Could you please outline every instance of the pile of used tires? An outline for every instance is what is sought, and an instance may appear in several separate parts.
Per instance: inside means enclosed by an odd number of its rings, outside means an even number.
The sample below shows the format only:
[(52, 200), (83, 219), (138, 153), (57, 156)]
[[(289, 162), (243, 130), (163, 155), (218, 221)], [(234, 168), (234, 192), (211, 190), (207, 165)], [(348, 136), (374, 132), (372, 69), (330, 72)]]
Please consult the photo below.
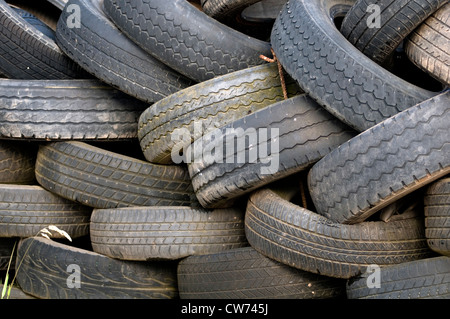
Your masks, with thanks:
[(262, 0), (201, 0), (68, 0), (38, 1), (0, 0), (0, 165), (0, 270), (15, 279), (12, 298), (215, 298), (219, 299), (330, 298), (450, 298), (450, 3), (442, 0)]

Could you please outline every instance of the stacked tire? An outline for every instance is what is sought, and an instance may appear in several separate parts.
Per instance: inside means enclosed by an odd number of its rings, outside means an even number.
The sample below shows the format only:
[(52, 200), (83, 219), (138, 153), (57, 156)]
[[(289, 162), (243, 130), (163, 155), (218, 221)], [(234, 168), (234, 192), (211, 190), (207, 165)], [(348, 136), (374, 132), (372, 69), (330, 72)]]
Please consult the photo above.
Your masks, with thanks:
[[(449, 84), (450, 56), (449, 1), (440, 0), (345, 0), (197, 1), (173, 0), (171, 5), (159, 0), (95, 0), (41, 1), (42, 10), (0, 0), (0, 59), (2, 111), (0, 117), (0, 271), (13, 272), (19, 292), (10, 298), (71, 299), (259, 299), (450, 298), (450, 97)], [(270, 19), (251, 16), (271, 11)]]

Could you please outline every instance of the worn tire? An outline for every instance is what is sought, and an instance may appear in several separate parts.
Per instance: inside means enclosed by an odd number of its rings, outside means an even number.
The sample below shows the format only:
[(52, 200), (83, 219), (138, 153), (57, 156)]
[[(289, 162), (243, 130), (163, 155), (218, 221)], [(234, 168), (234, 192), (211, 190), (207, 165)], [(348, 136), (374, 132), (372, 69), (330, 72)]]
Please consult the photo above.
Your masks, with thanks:
[(348, 127), (330, 114), (306, 95), (301, 95), (278, 102), (235, 121), (215, 131), (210, 132), (197, 140), (191, 145), (195, 150), (201, 146), (205, 150), (218, 150), (223, 146), (223, 151), (216, 154), (211, 158), (202, 151), (193, 156), (193, 161), (188, 164), (188, 168), (196, 196), (202, 206), (207, 208), (224, 207), (230, 204), (233, 200), (269, 183), (309, 168), (333, 149), (355, 136), (356, 132)]
[(92, 215), (90, 231), (93, 250), (107, 256), (120, 259), (141, 261), (154, 259), (173, 260), (184, 258), (188, 256), (219, 252), (219, 251), (241, 247), (248, 246), (244, 231), (244, 211), (240, 209), (226, 209), (209, 211), (201, 208), (196, 209), (187, 207), (131, 207), (115, 209), (95, 209)]
[(424, 223), (422, 218), (413, 218), (386, 223), (381, 221), (366, 222), (355, 225), (347, 225), (335, 223), (324, 217), (288, 201), (270, 189), (263, 188), (251, 194), (247, 206), (245, 218), (245, 227), (247, 239), (251, 246), (264, 255), (295, 268), (327, 276), (347, 279), (363, 272), (370, 264), (384, 265), (395, 264), (430, 257), (433, 253), (427, 245), (424, 232)]
[(420, 188), (450, 173), (450, 138), (448, 133), (450, 120), (450, 90), (390, 118), (343, 144), (315, 164), (309, 173), (308, 183), (311, 196), (318, 212), (335, 222), (352, 224), (363, 221), (373, 214), (395, 201)]
[(211, 254), (187, 257), (179, 262), (177, 272), (179, 294), (181, 299), (303, 299), (328, 299), (345, 297), (345, 281), (341, 279), (330, 278), (293, 268), (266, 257), (251, 247), (245, 247)]
[(192, 187), (187, 168), (179, 166), (168, 166), (156, 165), (137, 159), (112, 152), (80, 142), (56, 142), (40, 146), (37, 156), (36, 167), (36, 178), (39, 184), (48, 190), (66, 198), (94, 208), (112, 208), (132, 206), (198, 206)]
[(368, 274), (353, 278), (348, 281), (346, 290), (348, 299), (450, 299), (450, 257), (437, 257), (424, 259), (381, 268), (380, 271), (380, 288), (369, 288), (367, 284)]
[(439, 180), (430, 185), (427, 189), (424, 198), (425, 222), (425, 234), (430, 248), (436, 252), (450, 257), (450, 176)]
[(138, 119), (141, 114), (149, 105), (96, 80), (18, 80), (0, 79), (0, 138), (40, 141), (59, 140), (129, 140), (137, 137)]
[(88, 1), (84, 0), (70, 0), (66, 6), (76, 5), (80, 8), (81, 22), (80, 28), (69, 27), (67, 22), (72, 12), (64, 9), (58, 21), (56, 32), (56, 42), (65, 53), (87, 71), (103, 81), (132, 96), (148, 103), (152, 103), (168, 95), (193, 84), (193, 82), (174, 71), (144, 51), (120, 31), (106, 16), (103, 12), (103, 0)]
[[(374, 1), (364, 0), (358, 0), (346, 15), (342, 23), (340, 31), (354, 46), (368, 57), (379, 64), (383, 64), (408, 35), (437, 10), (449, 0), (378, 0)], [(380, 9), (380, 26), (372, 27), (368, 26), (368, 21), (375, 12), (368, 10), (370, 5), (377, 5)]]
[(35, 184), (35, 164), (38, 146), (34, 144), (26, 142), (1, 140), (0, 143), (0, 184)]
[[(71, 238), (75, 238), (85, 236), (89, 234), (89, 224), (92, 208), (87, 207), (61, 197), (46, 190), (39, 186), (17, 185), (7, 184), (5, 185), (0, 185), (0, 237), (30, 237), (35, 236), (44, 228), (53, 225), (67, 232)], [(55, 232), (51, 233), (54, 238), (64, 238), (61, 234)]]
[(316, 1), (298, 0), (291, 0), (284, 6), (273, 27), (271, 37), (271, 43), (278, 59), (286, 70), (299, 84), (302, 89), (330, 112), (356, 130), (363, 131), (388, 118), (437, 94), (420, 88), (409, 83), (392, 74), (368, 58), (349, 42), (345, 38), (334, 25), (332, 17), (350, 7), (355, 2), (351, 0), (320, 0)]
[(450, 87), (450, 44), (450, 13), (450, 2), (442, 7), (431, 16), (408, 36), (405, 42), (405, 52), (411, 61), (422, 70), (430, 75), (445, 85)]
[[(173, 94), (168, 97), (153, 104), (143, 112), (139, 119), (138, 137), (144, 154), (147, 160), (155, 163), (166, 164), (173, 163), (172, 154), (176, 155), (178, 161), (180, 154), (186, 148), (205, 131), (220, 127), (283, 99), (283, 92), (277, 67), (275, 64), (267, 64), (238, 71), (203, 82)], [(300, 93), (301, 91), (297, 84), (291, 79), (286, 79), (288, 94), (291, 97)], [(189, 137), (184, 139), (184, 133), (189, 133)], [(180, 132), (179, 140), (174, 137)], [(197, 129), (200, 123), (201, 130)], [(180, 162), (185, 160), (180, 158)]]
[[(42, 238), (35, 237), (21, 240), (16, 262), (22, 264), (18, 270), (16, 279), (22, 290), (26, 293), (41, 299), (172, 299), (178, 297), (176, 278), (176, 264), (159, 262), (145, 263), (117, 260), (89, 251)], [(75, 287), (70, 288), (67, 284), (77, 285), (76, 281), (70, 281), (77, 273), (80, 277), (79, 288)]]
[(192, 80), (200, 82), (222, 75), (264, 63), (260, 55), (271, 56), (270, 43), (249, 37), (218, 22), (193, 6), (185, 0), (173, 0), (172, 5), (168, 7), (166, 0), (105, 0), (105, 12), (118, 27), (129, 37), (148, 52), (164, 63)]
[(14, 79), (60, 79), (91, 78), (91, 76), (64, 54), (54, 41), (28, 22), (23, 18), (3, 0), (0, 0), (0, 70), (6, 77)]

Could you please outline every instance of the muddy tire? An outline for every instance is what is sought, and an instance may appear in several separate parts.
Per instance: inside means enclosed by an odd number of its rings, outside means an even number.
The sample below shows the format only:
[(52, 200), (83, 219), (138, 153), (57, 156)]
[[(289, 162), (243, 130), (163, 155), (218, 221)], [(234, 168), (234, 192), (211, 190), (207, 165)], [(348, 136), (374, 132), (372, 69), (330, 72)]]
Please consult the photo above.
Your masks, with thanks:
[(450, 141), (448, 132), (450, 120), (450, 90), (400, 113), (372, 128), (343, 144), (316, 163), (309, 173), (308, 183), (310, 192), (318, 213), (336, 222), (351, 224), (361, 222), (388, 205), (422, 187), (450, 173)]
[[(141, 263), (117, 260), (89, 251), (42, 238), (28, 238), (20, 242), (17, 258), (17, 262), (23, 261), (17, 272), (17, 282), (24, 292), (41, 299), (172, 299), (178, 297), (176, 281), (176, 264), (158, 262), (152, 263)], [(80, 277), (78, 282), (76, 277), (77, 273)]]

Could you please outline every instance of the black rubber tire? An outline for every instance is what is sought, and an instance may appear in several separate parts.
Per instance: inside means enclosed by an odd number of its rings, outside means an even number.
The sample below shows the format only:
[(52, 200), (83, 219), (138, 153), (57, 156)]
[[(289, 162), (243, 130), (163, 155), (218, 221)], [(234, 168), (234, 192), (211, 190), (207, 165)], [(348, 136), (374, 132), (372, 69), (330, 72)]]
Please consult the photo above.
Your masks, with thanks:
[(93, 78), (62, 52), (55, 42), (44, 34), (37, 28), (32, 25), (23, 18), (3, 0), (0, 0), (0, 71), (7, 77), (13, 79), (63, 79), (86, 78)]
[(38, 141), (61, 140), (128, 140), (137, 138), (138, 118), (149, 105), (96, 80), (18, 80), (0, 79), (0, 138)]
[(356, 130), (363, 131), (388, 118), (433, 96), (438, 93), (425, 90), (411, 84), (392, 74), (368, 58), (345, 39), (334, 24), (332, 18), (347, 10), (355, 1), (349, 0), (319, 0), (315, 1), (301, 0), (291, 0), (284, 6), (273, 27), (271, 37), (271, 43), (278, 59), (286, 70), (299, 84), (302, 89), (330, 112)]
[[(139, 119), (138, 137), (144, 154), (147, 160), (155, 163), (166, 164), (173, 163), (172, 152), (178, 155), (196, 139), (200, 138), (202, 132), (195, 131), (195, 124), (201, 122), (202, 130), (206, 131), (211, 129), (218, 128), (283, 99), (283, 92), (277, 67), (275, 64), (271, 63), (234, 72), (203, 82), (173, 94), (162, 100), (155, 103), (144, 111)], [(301, 90), (293, 79), (287, 78), (286, 83), (289, 97), (300, 94)], [(188, 130), (192, 139), (184, 140), (173, 139), (173, 133), (179, 130)]]
[(193, 191), (187, 168), (180, 166), (167, 166), (157, 165), (109, 151), (80, 142), (56, 142), (40, 146), (37, 157), (35, 174), (39, 184), (48, 190), (60, 196), (94, 208), (112, 208), (132, 206), (199, 206)]
[(35, 164), (38, 146), (35, 144), (27, 142), (1, 140), (0, 143), (0, 184), (35, 184)]
[(408, 57), (412, 62), (422, 70), (430, 75), (445, 85), (450, 87), (450, 47), (448, 44), (450, 41), (450, 4), (449, 2), (437, 11), (409, 35), (405, 42), (405, 50)]
[[(15, 268), (15, 260), (17, 253), (17, 243), (15, 249), (14, 247), (15, 243), (19, 241), (19, 239), (17, 238), (0, 238), (0, 271), (5, 271), (8, 269), (8, 265), (10, 261), (11, 260), (11, 263), (9, 267), (10, 271), (14, 270)], [(11, 257), (12, 253), (13, 255), (14, 254), (12, 258), (12, 260)], [(14, 249), (14, 253), (13, 254), (13, 249)]]
[(201, 82), (217, 76), (265, 63), (259, 55), (271, 56), (270, 43), (249, 37), (220, 23), (196, 8), (187, 1), (183, 0), (173, 0), (170, 7), (165, 0), (104, 0), (105, 12), (122, 31), (148, 52), (167, 65), (194, 81)]
[(270, 189), (263, 188), (256, 191), (250, 195), (245, 216), (245, 227), (247, 239), (251, 246), (264, 255), (292, 267), (318, 274), (332, 277), (348, 279), (365, 271), (366, 267), (371, 264), (384, 265), (395, 264), (430, 257), (433, 253), (429, 248), (426, 242), (423, 218), (413, 218), (386, 223), (381, 221), (366, 222), (355, 225), (347, 225), (335, 223), (324, 217), (288, 201)]
[(242, 9), (251, 5), (262, 0), (201, 0), (201, 5), (203, 10), (207, 15), (219, 20), (237, 11), (241, 11)]
[(151, 103), (189, 86), (195, 83), (176, 72), (147, 53), (122, 33), (106, 16), (103, 11), (103, 0), (70, 0), (67, 5), (78, 5), (82, 17), (80, 29), (67, 26), (67, 21), (72, 13), (64, 9), (58, 21), (56, 32), (56, 42), (65, 53), (87, 71), (103, 81), (138, 99)]
[(336, 222), (352, 224), (363, 221), (373, 214), (395, 201), (432, 182), (450, 173), (450, 138), (448, 133), (450, 120), (450, 90), (400, 113), (359, 135), (337, 148), (314, 165), (309, 173), (308, 183), (311, 196), (318, 213)]
[(238, 300), (247, 299), (328, 299), (345, 297), (345, 283), (344, 279), (338, 279), (322, 276), (290, 267), (273, 260), (261, 254), (251, 247), (245, 247), (212, 254), (187, 257), (179, 262), (177, 272), (179, 294), (181, 299), (234, 299)]
[[(49, 226), (54, 225), (68, 233), (71, 238), (75, 238), (85, 236), (89, 234), (89, 224), (92, 208), (84, 206), (63, 198), (46, 190), (39, 186), (35, 186), (6, 184), (0, 184), (0, 237), (29, 237), (36, 236), (40, 230)], [(53, 238), (63, 238), (62, 235), (56, 232), (52, 232)]]
[[(178, 297), (176, 278), (176, 264), (163, 262), (146, 263), (117, 260), (89, 251), (42, 238), (35, 237), (21, 240), (16, 261), (18, 267), (16, 280), (24, 292), (41, 299), (172, 299)], [(69, 276), (77, 274), (69, 265), (75, 265), (79, 267), (80, 287), (72, 288), (68, 287)]]
[(348, 299), (450, 299), (450, 257), (437, 257), (424, 259), (381, 268), (380, 273), (380, 288), (368, 288), (367, 282), (369, 274), (365, 274), (359, 277), (353, 278), (348, 281), (346, 290)]
[(425, 225), (425, 234), (430, 248), (436, 252), (442, 255), (450, 256), (450, 177), (446, 177), (435, 182), (428, 187), (424, 197)]
[[(379, 64), (383, 64), (410, 33), (432, 14), (449, 0), (378, 0), (374, 1), (364, 0), (357, 0), (345, 17), (342, 23), (340, 31), (354, 46), (368, 57)], [(368, 21), (375, 12), (368, 10), (369, 5), (377, 5), (380, 10), (380, 26), (370, 27)]]
[(244, 229), (244, 209), (207, 210), (199, 208), (179, 207), (129, 207), (114, 209), (95, 209), (92, 214), (90, 231), (93, 250), (104, 255), (117, 259), (143, 261), (148, 260), (174, 260), (184, 258), (193, 255), (199, 255), (218, 252), (225, 250), (248, 246)]
[[(313, 100), (306, 95), (301, 95), (279, 102), (235, 121), (217, 130), (204, 135), (192, 144), (194, 150), (200, 147), (209, 150), (217, 149), (223, 147), (220, 157), (206, 158), (202, 152), (188, 164), (188, 168), (196, 196), (202, 206), (207, 208), (224, 207), (235, 199), (267, 184), (287, 176), (307, 169), (332, 150), (355, 136), (356, 132), (331, 115)], [(257, 133), (256, 146), (253, 142), (244, 140), (247, 134)], [(244, 142), (243, 149), (236, 144), (236, 139)], [(272, 135), (274, 129), (278, 130), (279, 134)], [(273, 146), (274, 140), (279, 147)], [(263, 134), (261, 128), (268, 133)], [(267, 150), (261, 154), (262, 148)]]

